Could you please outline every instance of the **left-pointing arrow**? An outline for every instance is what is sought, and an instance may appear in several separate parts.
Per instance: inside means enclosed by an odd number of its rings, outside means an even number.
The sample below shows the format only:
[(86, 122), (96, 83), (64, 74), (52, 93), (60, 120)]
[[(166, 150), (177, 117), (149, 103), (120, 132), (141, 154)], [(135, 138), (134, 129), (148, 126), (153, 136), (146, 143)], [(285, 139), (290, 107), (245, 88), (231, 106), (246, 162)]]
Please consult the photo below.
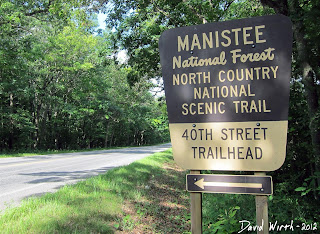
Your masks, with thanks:
[(272, 176), (239, 175), (235, 175), (213, 174), (190, 174), (186, 176), (187, 191), (192, 192), (217, 193), (245, 194), (266, 195), (272, 195)]
[(256, 188), (260, 189), (262, 188), (262, 184), (260, 183), (239, 183), (221, 182), (205, 182), (203, 177), (201, 179), (193, 183), (202, 189), (204, 189), (205, 186), (216, 187), (230, 187), (247, 188)]

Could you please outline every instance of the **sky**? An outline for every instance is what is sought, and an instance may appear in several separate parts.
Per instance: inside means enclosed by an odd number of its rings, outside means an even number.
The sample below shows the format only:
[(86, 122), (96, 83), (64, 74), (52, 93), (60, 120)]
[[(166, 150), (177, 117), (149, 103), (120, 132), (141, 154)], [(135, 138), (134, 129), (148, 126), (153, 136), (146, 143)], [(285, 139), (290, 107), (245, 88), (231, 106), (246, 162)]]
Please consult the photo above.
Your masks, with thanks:
[[(117, 60), (121, 63), (126, 63), (128, 56), (125, 50), (120, 50), (117, 54)], [(100, 13), (98, 15), (98, 19), (99, 29), (103, 29), (104, 30), (106, 26), (105, 20), (107, 16), (106, 14)], [(152, 93), (157, 97), (163, 96), (164, 94), (162, 86), (163, 84), (161, 83), (159, 87), (156, 87), (151, 90)], [(158, 84), (159, 80), (153, 79), (150, 81), (157, 86), (160, 84)]]
[(98, 19), (99, 27), (97, 28), (101, 29), (105, 29), (106, 25), (105, 20), (107, 16), (106, 14), (100, 13), (98, 15)]
[[(98, 24), (99, 24), (98, 28), (104, 30), (106, 26), (105, 20), (107, 17), (107, 15), (102, 13), (99, 13), (97, 17), (98, 17)], [(128, 58), (127, 57), (126, 51), (125, 50), (121, 50), (116, 54), (117, 58), (120, 63), (125, 63)]]

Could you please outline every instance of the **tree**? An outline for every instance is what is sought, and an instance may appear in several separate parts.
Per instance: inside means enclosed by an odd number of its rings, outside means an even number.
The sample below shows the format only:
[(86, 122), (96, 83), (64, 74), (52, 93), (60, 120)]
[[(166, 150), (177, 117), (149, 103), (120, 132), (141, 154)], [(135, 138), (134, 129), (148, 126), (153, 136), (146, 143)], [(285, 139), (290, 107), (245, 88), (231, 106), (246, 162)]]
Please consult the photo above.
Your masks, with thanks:
[(237, 18), (260, 15), (265, 12), (258, 0), (250, 1), (250, 4), (243, 1), (226, 0), (204, 1), (185, 0), (171, 1), (167, 0), (163, 1), (134, 0), (126, 1), (107, 1), (112, 7), (105, 7), (104, 11), (108, 13), (108, 17), (106, 21), (109, 28), (115, 29), (115, 40), (119, 42), (116, 46), (127, 51), (129, 58), (128, 65), (133, 69), (128, 74), (128, 79), (130, 83), (134, 83), (143, 77), (152, 78), (161, 78), (158, 45), (158, 41), (160, 36), (166, 29), (203, 23), (206, 22), (212, 22)]
[[(131, 70), (128, 74), (128, 79), (131, 84), (143, 80), (155, 78), (161, 79), (158, 46), (159, 37), (164, 30), (172, 28), (226, 20), (273, 14), (278, 13), (289, 16), (293, 23), (294, 38), (291, 88), (289, 114), (289, 126), (286, 161), (280, 169), (272, 173), (275, 181), (279, 186), (275, 187), (279, 194), (277, 203), (285, 196), (294, 201), (299, 201), (306, 212), (305, 217), (311, 218), (319, 202), (320, 175), (319, 169), (320, 151), (319, 133), (320, 129), (319, 114), (319, 72), (320, 33), (319, 23), (316, 19), (320, 18), (320, 2), (316, 0), (307, 1), (299, 0), (288, 1), (284, 0), (277, 1), (273, 0), (251, 0), (229, 1), (215, 0), (199, 1), (195, 0), (159, 1), (137, 0), (122, 1), (114, 0), (109, 2), (109, 8), (105, 8), (109, 15), (107, 25), (115, 30), (114, 36), (117, 41), (116, 47), (127, 50), (130, 58), (128, 64)], [(300, 201), (300, 195), (310, 198)]]
[(152, 120), (159, 115), (155, 107), (157, 103), (148, 91), (149, 83), (141, 81), (130, 88), (126, 79), (128, 71), (115, 63), (112, 36), (110, 31), (95, 33), (95, 19), (92, 13), (96, 11), (96, 1), (74, 0), (70, 1), (56, 0), (44, 1), (1, 1), (0, 6), (0, 53), (1, 57), (0, 62), (0, 144), (1, 150), (19, 150), (28, 148), (41, 149), (50, 149), (87, 148), (117, 145), (144, 144), (164, 140), (166, 136), (162, 137), (153, 126)]
[[(61, 72), (54, 68), (57, 64), (51, 65), (49, 56), (44, 53), (50, 53), (51, 48), (49, 40), (59, 34), (59, 31), (69, 24), (72, 20), (76, 22), (80, 20), (85, 23), (85, 18), (82, 13), (84, 9), (71, 10), (73, 7), (88, 6), (86, 1), (71, 1), (67, 2), (56, 0), (49, 1), (2, 1), (0, 6), (1, 16), (0, 21), (1, 33), (1, 51), (3, 54), (1, 68), (1, 85), (3, 88), (1, 94), (1, 107), (3, 111), (2, 125), (3, 129), (2, 142), (4, 148), (25, 147), (30, 145), (30, 139), (34, 138), (34, 146), (36, 147), (40, 140), (45, 141), (44, 137), (46, 130), (46, 120), (49, 112), (47, 110), (51, 103), (48, 99), (52, 97), (48, 95), (52, 90), (52, 84), (60, 78)], [(29, 140), (23, 141), (19, 139), (23, 135)]]
[[(295, 43), (294, 62), (294, 76), (299, 79), (301, 77), (307, 102), (309, 121), (308, 119), (313, 152), (313, 156), (311, 159), (313, 166), (311, 167), (312, 175), (317, 178), (317, 184), (315, 188), (320, 187), (320, 109), (319, 96), (320, 88), (319, 84), (320, 80), (320, 34), (318, 33), (320, 28), (318, 23), (314, 19), (320, 18), (320, 2), (316, 0), (306, 1), (294, 0), (290, 1), (284, 0), (279, 1), (265, 0), (261, 0), (261, 3), (274, 9), (277, 13), (285, 15), (290, 17), (293, 23), (293, 27)], [(319, 194), (314, 193), (316, 197), (319, 198)]]
[(117, 37), (121, 43), (119, 46), (126, 49), (130, 57), (129, 61), (129, 65), (133, 68), (132, 72), (128, 74), (128, 78), (132, 83), (144, 77), (154, 78), (155, 77), (161, 77), (157, 44), (160, 35), (165, 29), (202, 23), (269, 14), (280, 13), (288, 16), (292, 18), (294, 29), (294, 51), (293, 76), (297, 79), (302, 78), (303, 88), (307, 99), (309, 120), (308, 119), (313, 151), (313, 156), (311, 159), (314, 175), (318, 175), (318, 183), (320, 186), (320, 150), (319, 93), (319, 47), (319, 24), (314, 19), (319, 18), (320, 10), (319, 6), (320, 2), (316, 0), (308, 1), (297, 0), (289, 1), (285, 0), (277, 1), (272, 0), (238, 1), (189, 1), (185, 0), (177, 1), (133, 1), (111, 1), (113, 6), (109, 12), (108, 25), (116, 29)]

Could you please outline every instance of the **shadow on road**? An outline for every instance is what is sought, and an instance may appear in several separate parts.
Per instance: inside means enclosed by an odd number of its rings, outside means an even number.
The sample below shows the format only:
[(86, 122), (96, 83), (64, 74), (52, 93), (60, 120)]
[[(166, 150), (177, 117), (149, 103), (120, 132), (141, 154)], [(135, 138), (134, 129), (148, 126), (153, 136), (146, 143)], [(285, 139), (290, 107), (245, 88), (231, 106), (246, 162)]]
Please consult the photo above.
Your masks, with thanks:
[(102, 174), (111, 169), (116, 168), (114, 167), (104, 167), (98, 169), (92, 170), (72, 171), (67, 171), (47, 172), (27, 173), (21, 173), (20, 175), (24, 176), (28, 176), (41, 177), (41, 178), (29, 181), (28, 180), (28, 184), (49, 183), (57, 182), (61, 182), (74, 181), (84, 179), (101, 174)]

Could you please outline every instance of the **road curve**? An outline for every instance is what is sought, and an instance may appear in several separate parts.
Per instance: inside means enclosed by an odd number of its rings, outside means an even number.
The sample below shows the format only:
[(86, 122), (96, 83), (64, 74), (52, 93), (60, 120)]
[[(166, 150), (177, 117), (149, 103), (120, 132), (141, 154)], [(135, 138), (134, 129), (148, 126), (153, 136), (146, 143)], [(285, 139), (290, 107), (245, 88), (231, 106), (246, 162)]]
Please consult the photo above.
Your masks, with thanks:
[(57, 190), (62, 186), (67, 184), (71, 184), (83, 179), (105, 173), (108, 170), (117, 167), (130, 164), (134, 161), (138, 160), (157, 152), (163, 151), (170, 148), (172, 144), (162, 144), (164, 145), (142, 147), (138, 147), (118, 149), (74, 153), (54, 154), (28, 157), (12, 158), (0, 158), (0, 212), (8, 207), (17, 206), (22, 199), (34, 196), (39, 196), (48, 192), (53, 192)]

